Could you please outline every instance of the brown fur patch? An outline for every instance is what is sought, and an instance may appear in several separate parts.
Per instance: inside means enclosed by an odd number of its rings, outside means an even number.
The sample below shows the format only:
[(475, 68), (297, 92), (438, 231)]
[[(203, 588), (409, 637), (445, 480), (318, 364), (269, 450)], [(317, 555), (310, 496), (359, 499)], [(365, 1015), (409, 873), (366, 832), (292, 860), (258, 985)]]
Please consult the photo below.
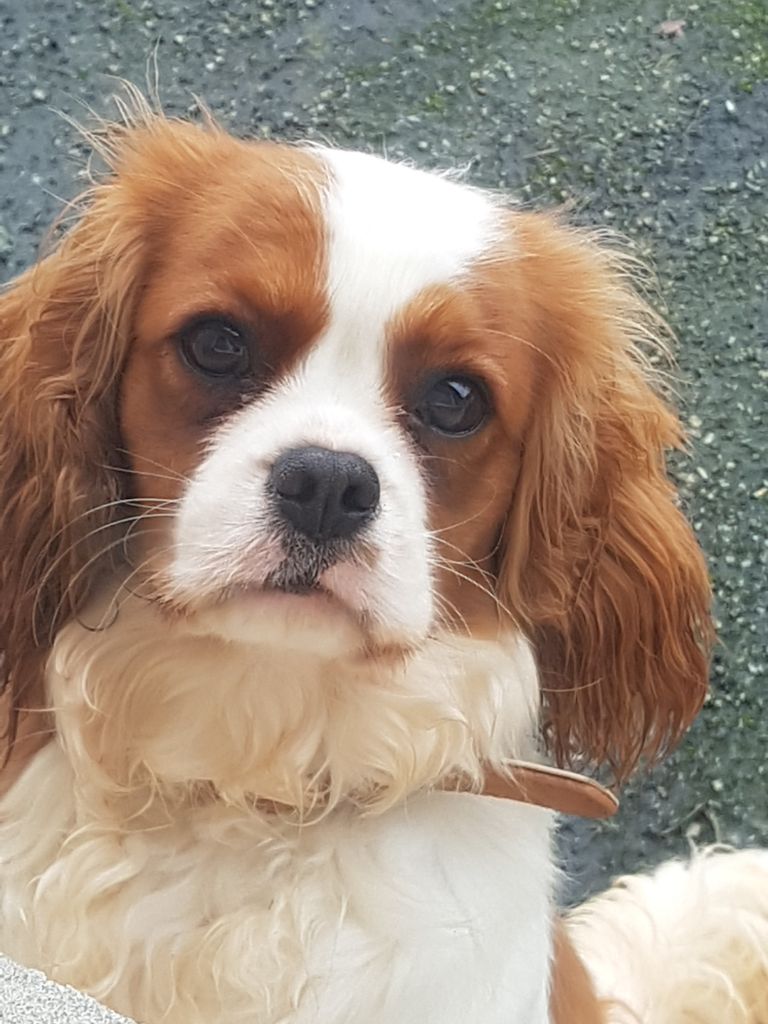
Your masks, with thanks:
[(535, 407), (524, 438), (514, 497), (507, 518), (497, 578), (500, 597), (533, 638), (540, 668), (548, 738), (559, 763), (585, 758), (610, 765), (621, 779), (643, 758), (655, 759), (680, 737), (699, 709), (706, 693), (712, 630), (709, 580), (702, 553), (680, 509), (666, 472), (665, 451), (683, 445), (683, 430), (673, 410), (660, 396), (642, 348), (657, 343), (665, 328), (633, 291), (621, 260), (586, 235), (541, 214), (517, 214), (510, 218), (516, 252), (505, 270), (503, 260), (490, 267), (500, 290), (503, 277), (510, 325), (538, 353)]
[(621, 779), (644, 757), (657, 758), (680, 736), (700, 707), (706, 692), (711, 639), (710, 592), (705, 563), (665, 471), (665, 450), (682, 445), (682, 429), (673, 411), (659, 395), (641, 348), (657, 341), (664, 328), (631, 288), (620, 260), (586, 235), (542, 214), (509, 214), (507, 241), (459, 283), (421, 294), (392, 326), (391, 401), (407, 408), (414, 390), (435, 370), (471, 372), (485, 379), (493, 399), (495, 414), (482, 430), (466, 438), (419, 437), (430, 497), (430, 518), (445, 564), (438, 583), (448, 617), (486, 635), (511, 617), (534, 641), (541, 673), (547, 737), (560, 764), (585, 759), (609, 763)]
[(203, 129), (139, 111), (124, 125), (113, 126), (99, 144), (111, 167), (108, 175), (82, 198), (80, 219), (42, 262), (12, 283), (0, 297), (0, 640), (2, 684), (11, 690), (10, 730), (13, 734), (18, 708), (42, 703), (42, 664), (56, 631), (81, 608), (102, 571), (122, 554), (124, 530), (113, 527), (138, 509), (122, 504), (125, 498), (139, 499), (141, 513), (153, 499), (178, 497), (185, 475), (196, 462), (207, 428), (221, 412), (177, 357), (168, 335), (193, 311), (225, 312), (243, 317), (263, 347), (263, 363), (273, 375), (285, 369), (322, 326), (325, 314), (321, 288), (323, 239), (314, 208), (323, 174), (314, 158), (290, 147), (239, 142), (210, 125)]
[(390, 327), (391, 338), (389, 378), (390, 400), (398, 406), (413, 406), (430, 377), (440, 371), (470, 374), (487, 383), (493, 411), (486, 425), (471, 436), (451, 438), (415, 428), (415, 437), (428, 485), (430, 529), (435, 533), (441, 566), (438, 585), (444, 618), (458, 628), (465, 628), (474, 634), (495, 635), (500, 621), (493, 569), (501, 531), (514, 491), (516, 460), (530, 413), (536, 374), (535, 353), (515, 338), (506, 319), (506, 296), (490, 295), (479, 272), (458, 286), (433, 287), (416, 297)]
[[(255, 399), (298, 361), (327, 323), (325, 284), (325, 241), (320, 210), (321, 165), (300, 150), (275, 145), (239, 143), (226, 135), (215, 149), (201, 157), (198, 182), (180, 184), (183, 209), (167, 212), (162, 254), (137, 310), (135, 332), (121, 385), (120, 430), (130, 460), (130, 491), (151, 506), (153, 501), (179, 498), (186, 478), (199, 463), (203, 445), (217, 425), (241, 405)], [(175, 334), (196, 316), (225, 316), (244, 328), (251, 341), (255, 370), (254, 380), (241, 392), (212, 385), (183, 363)], [(154, 546), (161, 544), (169, 518), (163, 515), (143, 537)]]
[(606, 1010), (596, 996), (592, 982), (562, 923), (559, 919), (554, 925), (550, 1007), (553, 1024), (607, 1024)]

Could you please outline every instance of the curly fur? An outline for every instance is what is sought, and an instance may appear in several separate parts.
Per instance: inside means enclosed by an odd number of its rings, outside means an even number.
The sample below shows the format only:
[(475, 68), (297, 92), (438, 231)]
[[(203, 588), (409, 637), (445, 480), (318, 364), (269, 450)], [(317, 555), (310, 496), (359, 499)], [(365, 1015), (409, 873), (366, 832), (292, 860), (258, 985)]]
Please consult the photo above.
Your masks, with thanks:
[(653, 874), (621, 877), (612, 888), (575, 911), (567, 921), (569, 933), (597, 983), (598, 992), (607, 1004), (607, 1024), (764, 1024), (768, 1019), (768, 850), (729, 851), (713, 848), (698, 853), (690, 863), (668, 862)]

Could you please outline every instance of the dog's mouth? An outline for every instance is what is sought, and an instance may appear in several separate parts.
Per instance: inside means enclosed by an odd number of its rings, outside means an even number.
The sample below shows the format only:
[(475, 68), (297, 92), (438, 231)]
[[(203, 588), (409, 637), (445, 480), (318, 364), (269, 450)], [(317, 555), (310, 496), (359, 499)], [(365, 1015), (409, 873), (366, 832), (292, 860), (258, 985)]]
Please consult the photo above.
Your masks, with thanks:
[(422, 638), (391, 627), (378, 609), (369, 568), (358, 563), (334, 562), (328, 568), (317, 562), (313, 564), (284, 564), (265, 578), (258, 580), (239, 579), (195, 607), (175, 610), (188, 616), (187, 627), (192, 633), (217, 635), (225, 639), (279, 649), (287, 655), (298, 652), (331, 658), (341, 657), (380, 662), (400, 661), (414, 650)]
[(277, 604), (282, 603), (288, 610), (292, 606), (298, 611), (308, 612), (313, 609), (319, 612), (330, 612), (335, 610), (355, 619), (359, 618), (359, 612), (317, 579), (309, 580), (292, 579), (287, 581), (276, 582), (271, 580), (258, 587), (245, 588), (244, 593), (255, 596), (260, 596), (267, 600), (271, 599)]
[(285, 554), (279, 565), (270, 572), (262, 582), (246, 589), (273, 598), (293, 598), (300, 605), (308, 607), (312, 604), (329, 609), (336, 607), (358, 622), (364, 617), (365, 605), (362, 582), (368, 571), (350, 547), (336, 543), (321, 545), (305, 541), (301, 536), (294, 536), (285, 546)]
[(343, 619), (349, 624), (362, 628), (366, 616), (362, 596), (355, 592), (334, 586), (334, 574), (327, 571), (338, 564), (337, 558), (322, 552), (312, 552), (312, 557), (286, 557), (277, 569), (260, 582), (237, 584), (221, 596), (224, 601), (244, 602), (256, 611), (283, 613), (287, 621), (299, 628), (315, 625), (321, 629), (330, 626), (332, 619)]
[(331, 544), (320, 545), (295, 537), (283, 543), (282, 550), (266, 572), (249, 573), (247, 556), (226, 584), (199, 595), (194, 604), (175, 609), (191, 616), (190, 622), (195, 632), (211, 632), (233, 639), (290, 650), (350, 655), (356, 652), (369, 654), (412, 646), (414, 639), (395, 621), (390, 623), (389, 608), (379, 595), (378, 554), (372, 546)]
[(264, 589), (300, 595), (311, 594), (318, 591), (331, 593), (331, 589), (322, 582), (324, 575), (334, 566), (346, 564), (352, 565), (356, 562), (355, 551), (352, 547), (337, 541), (321, 544), (306, 540), (300, 535), (294, 534), (284, 541), (284, 556), (279, 565), (268, 574), (263, 584)]

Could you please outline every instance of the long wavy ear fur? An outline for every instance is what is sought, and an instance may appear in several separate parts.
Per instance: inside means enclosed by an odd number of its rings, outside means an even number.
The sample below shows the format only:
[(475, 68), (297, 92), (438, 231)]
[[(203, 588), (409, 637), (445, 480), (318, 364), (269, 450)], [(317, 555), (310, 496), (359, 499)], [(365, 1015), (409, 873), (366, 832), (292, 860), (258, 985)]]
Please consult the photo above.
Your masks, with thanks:
[(13, 689), (12, 707), (33, 706), (40, 700), (41, 663), (56, 629), (77, 611), (100, 565), (94, 553), (106, 541), (102, 530), (120, 493), (119, 477), (111, 467), (117, 450), (115, 384), (129, 330), (130, 313), (138, 277), (139, 242), (122, 229), (115, 187), (106, 183), (94, 189), (82, 220), (46, 259), (13, 283), (0, 298), (0, 469), (0, 648), (4, 652), (3, 683)]
[(502, 598), (534, 638), (542, 676), (547, 736), (559, 762), (585, 760), (609, 764), (621, 779), (643, 758), (655, 759), (676, 741), (699, 709), (706, 693), (711, 640), (710, 589), (704, 560), (665, 472), (665, 450), (683, 445), (682, 429), (673, 411), (657, 393), (650, 364), (641, 351), (656, 343), (664, 328), (631, 288), (620, 260), (581, 232), (563, 227), (551, 216), (520, 214), (516, 219), (524, 331), (543, 355), (537, 407), (526, 438), (519, 477), (507, 526), (499, 584)]
[(183, 167), (205, 132), (152, 115), (135, 93), (120, 105), (123, 123), (103, 126), (87, 138), (108, 164), (108, 173), (75, 204), (79, 214), (75, 226), (60, 239), (48, 256), (0, 292), (0, 652), (0, 683), (10, 691), (12, 741), (19, 708), (40, 705), (42, 664), (53, 636), (63, 623), (78, 612), (104, 562), (110, 543), (109, 522), (117, 518), (124, 477), (120, 474), (117, 423), (117, 382), (131, 334), (134, 304), (151, 257), (152, 237), (159, 235), (155, 214), (165, 205), (170, 184), (157, 172), (165, 156)]

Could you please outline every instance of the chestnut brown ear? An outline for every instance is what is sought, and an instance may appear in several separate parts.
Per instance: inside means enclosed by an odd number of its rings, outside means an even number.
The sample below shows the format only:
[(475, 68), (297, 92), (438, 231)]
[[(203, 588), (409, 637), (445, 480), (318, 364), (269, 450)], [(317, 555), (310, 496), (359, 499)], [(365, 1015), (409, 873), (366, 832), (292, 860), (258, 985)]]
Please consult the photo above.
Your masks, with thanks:
[(683, 445), (680, 422), (655, 388), (650, 363), (642, 353), (663, 331), (663, 326), (632, 290), (619, 260), (592, 240), (544, 215), (515, 216), (520, 322), (516, 330), (541, 353), (538, 399), (524, 442), (521, 467), (504, 539), (504, 556), (499, 576), (500, 596), (533, 638), (540, 666), (547, 736), (558, 763), (586, 760), (609, 764), (621, 779), (643, 758), (656, 759), (679, 738), (702, 704), (706, 692), (712, 632), (708, 576), (701, 551), (679, 507), (665, 468), (665, 451)]
[(243, 153), (208, 117), (203, 128), (154, 114), (137, 91), (126, 84), (123, 97), (115, 97), (122, 121), (100, 126), (85, 139), (107, 166), (105, 176), (74, 205), (81, 217), (47, 257), (0, 293), (0, 689), (11, 687), (11, 732), (18, 708), (37, 705), (41, 698), (41, 667), (53, 637), (64, 622), (77, 613), (120, 535), (107, 528), (126, 513), (118, 507), (125, 487), (118, 430), (118, 381), (131, 337), (135, 308), (146, 275), (159, 258), (181, 207), (194, 201), (225, 146)]
[(122, 484), (116, 465), (119, 449), (116, 425), (116, 382), (129, 337), (132, 311), (142, 272), (142, 231), (131, 203), (117, 179), (111, 176), (83, 197), (81, 219), (45, 259), (0, 292), (0, 653), (0, 683), (10, 690), (10, 733), (14, 733), (18, 708), (40, 705), (42, 665), (52, 638), (62, 623), (77, 612), (102, 564), (102, 551), (109, 546), (104, 527), (116, 514)]

